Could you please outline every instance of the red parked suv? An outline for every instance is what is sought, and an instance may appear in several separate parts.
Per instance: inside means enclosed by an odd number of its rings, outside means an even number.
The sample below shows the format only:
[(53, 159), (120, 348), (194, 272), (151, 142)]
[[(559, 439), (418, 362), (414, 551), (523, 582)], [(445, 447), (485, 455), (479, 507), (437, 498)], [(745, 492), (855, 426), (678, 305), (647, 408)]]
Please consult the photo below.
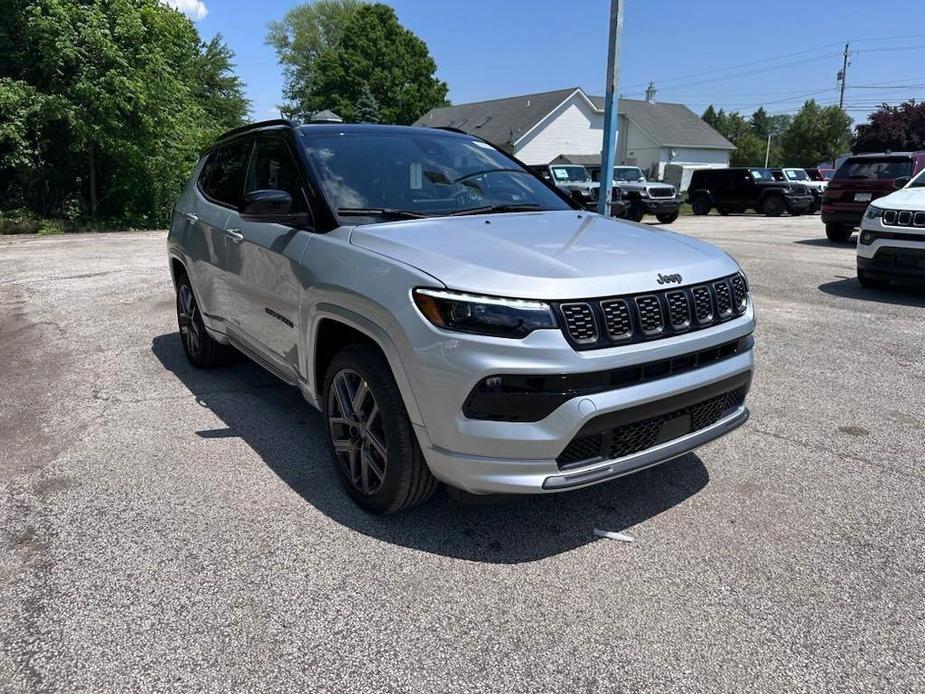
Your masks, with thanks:
[(925, 167), (925, 151), (855, 155), (848, 158), (838, 169), (833, 178), (829, 182), (822, 201), (821, 218), (826, 227), (826, 235), (830, 241), (845, 242), (849, 240), (855, 227), (859, 226), (870, 201), (888, 194), (901, 187)]

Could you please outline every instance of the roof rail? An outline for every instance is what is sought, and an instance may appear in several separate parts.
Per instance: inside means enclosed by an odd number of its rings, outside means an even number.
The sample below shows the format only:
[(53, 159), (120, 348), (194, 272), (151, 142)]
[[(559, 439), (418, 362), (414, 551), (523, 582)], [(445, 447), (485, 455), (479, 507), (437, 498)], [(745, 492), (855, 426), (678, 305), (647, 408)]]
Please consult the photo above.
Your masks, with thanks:
[(281, 118), (279, 119), (273, 119), (251, 123), (225, 132), (218, 137), (217, 141), (225, 140), (230, 137), (253, 130), (276, 126), (284, 126), (292, 128), (297, 128), (299, 124), (291, 120)]

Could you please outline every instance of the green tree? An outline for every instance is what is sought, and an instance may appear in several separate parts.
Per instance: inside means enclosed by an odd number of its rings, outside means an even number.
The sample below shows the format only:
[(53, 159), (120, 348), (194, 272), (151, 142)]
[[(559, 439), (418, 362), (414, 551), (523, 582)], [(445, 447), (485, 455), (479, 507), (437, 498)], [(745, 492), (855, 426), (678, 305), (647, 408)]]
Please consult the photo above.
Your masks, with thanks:
[(381, 123), (382, 117), (379, 108), (378, 102), (367, 84), (364, 84), (362, 88), (356, 104), (356, 117), (358, 122), (365, 123)]
[(300, 94), (298, 102), (288, 106), (290, 113), (304, 116), (325, 109), (333, 110), (347, 121), (358, 120), (357, 107), (365, 85), (378, 103), (383, 123), (410, 124), (431, 108), (446, 104), (447, 85), (435, 77), (436, 66), (424, 42), (400, 24), (393, 9), (383, 4), (363, 4), (350, 14), (337, 42), (324, 50), (313, 62), (307, 94)]
[[(730, 164), (733, 166), (755, 166), (764, 167), (767, 143), (766, 138), (762, 138), (750, 131), (742, 134), (734, 143), (736, 147), (730, 158)], [(770, 166), (776, 165), (776, 162), (769, 161)]]
[(266, 43), (274, 47), (283, 70), (284, 83), (283, 94), (285, 101), (280, 108), (282, 115), (297, 119), (308, 120), (312, 113), (320, 109), (305, 110), (304, 106), (311, 99), (316, 71), (316, 64), (321, 55), (338, 44), (349, 21), (362, 4), (361, 0), (316, 0), (310, 3), (299, 5), (289, 10), (280, 22), (270, 22)]
[(770, 120), (764, 107), (760, 107), (754, 111), (749, 121), (750, 129), (757, 137), (765, 139), (770, 135)]
[(813, 100), (808, 100), (794, 117), (782, 138), (782, 156), (787, 165), (803, 167), (815, 166), (824, 161), (831, 161), (833, 157), (847, 149), (851, 140), (851, 118), (838, 106), (821, 107)]
[(707, 124), (716, 129), (718, 116), (714, 107), (711, 103), (703, 113), (701, 117)]
[(0, 0), (0, 15), (5, 19), (0, 34), (0, 109), (3, 114), (0, 135), (0, 207), (23, 206), (40, 215), (82, 216), (144, 226), (162, 225), (201, 148), (225, 128), (240, 123), (248, 110), (240, 81), (231, 73), (231, 53), (218, 38), (204, 45), (190, 19), (155, 0)]

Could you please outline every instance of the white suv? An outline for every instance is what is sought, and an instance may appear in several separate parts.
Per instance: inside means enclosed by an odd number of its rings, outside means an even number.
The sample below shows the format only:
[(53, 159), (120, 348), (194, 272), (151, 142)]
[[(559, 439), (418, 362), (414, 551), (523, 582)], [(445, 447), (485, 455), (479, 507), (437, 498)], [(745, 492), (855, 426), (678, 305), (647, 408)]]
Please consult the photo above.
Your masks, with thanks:
[(899, 190), (878, 199), (869, 206), (861, 222), (857, 248), (857, 273), (859, 282), (866, 287), (885, 287), (894, 279), (925, 279), (925, 170)]

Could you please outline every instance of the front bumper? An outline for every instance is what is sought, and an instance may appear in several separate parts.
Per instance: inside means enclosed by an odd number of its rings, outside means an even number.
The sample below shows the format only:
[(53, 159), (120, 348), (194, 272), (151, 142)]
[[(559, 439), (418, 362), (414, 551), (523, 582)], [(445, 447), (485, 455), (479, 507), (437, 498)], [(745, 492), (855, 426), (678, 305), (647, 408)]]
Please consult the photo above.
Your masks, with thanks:
[(572, 397), (539, 421), (516, 422), (470, 419), (463, 415), (464, 403), (476, 384), (486, 377), (498, 374), (566, 374), (594, 372), (678, 357), (745, 338), (755, 330), (752, 302), (742, 316), (709, 328), (661, 340), (580, 352), (574, 350), (559, 331), (537, 331), (514, 345), (509, 340), (462, 334), (415, 349), (414, 359), (406, 366), (423, 422), (415, 427), (419, 442), (433, 475), (445, 483), (475, 494), (555, 492), (600, 482), (677, 457), (743, 424), (748, 414), (743, 402), (704, 428), (681, 433), (674, 438), (615, 459), (598, 458), (565, 466), (558, 460), (571, 442), (603, 417), (640, 408), (670, 411), (693, 392), (735, 379), (748, 383), (753, 369), (752, 349), (695, 369), (626, 387)]
[(682, 203), (682, 199), (678, 197), (674, 198), (640, 198), (637, 204), (641, 206), (646, 214), (658, 215), (671, 214), (677, 211)]
[[(925, 228), (905, 227), (884, 225), (880, 218), (870, 219), (865, 217), (862, 221), (857, 246), (857, 269), (877, 279), (903, 279), (918, 280), (925, 279)], [(869, 240), (868, 234), (873, 235), (873, 241), (869, 243), (861, 242)]]
[(859, 226), (866, 210), (866, 205), (847, 207), (849, 206), (843, 204), (837, 206), (827, 203), (824, 198), (821, 209), (821, 221), (826, 224), (840, 224), (849, 225), (855, 227)]
[(784, 196), (788, 211), (793, 211), (804, 212), (808, 210), (813, 206), (814, 200), (812, 195), (796, 195), (792, 196)]

